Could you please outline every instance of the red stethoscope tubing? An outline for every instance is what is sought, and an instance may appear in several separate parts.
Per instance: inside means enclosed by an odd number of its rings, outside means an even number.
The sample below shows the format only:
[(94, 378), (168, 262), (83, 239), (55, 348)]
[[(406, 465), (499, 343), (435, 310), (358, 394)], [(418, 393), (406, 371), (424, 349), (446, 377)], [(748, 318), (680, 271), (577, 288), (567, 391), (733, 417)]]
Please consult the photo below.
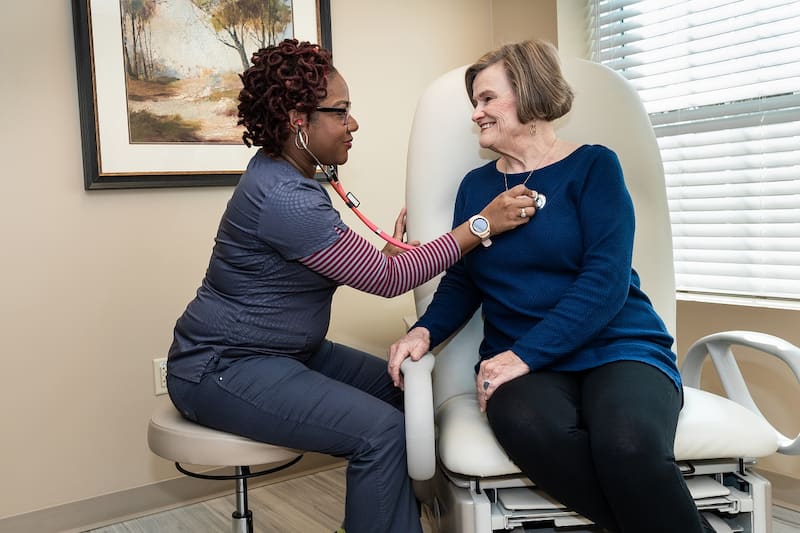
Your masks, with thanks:
[(332, 177), (326, 173), (329, 183), (345, 203), (362, 222), (373, 232), (389, 243), (404, 250), (412, 250), (414, 247), (391, 236), (379, 228), (362, 213), (358, 210), (357, 206), (359, 202), (352, 193), (347, 193), (342, 186), (340, 181), (336, 178)]
[(295, 144), (298, 149), (302, 148), (313, 158), (319, 168), (326, 177), (328, 182), (342, 199), (345, 203), (368, 228), (387, 242), (399, 248), (407, 251), (413, 249), (414, 247), (395, 238), (381, 230), (356, 208), (360, 203), (356, 197), (351, 193), (346, 192), (339, 181), (335, 166), (328, 166), (326, 169), (319, 160), (307, 146), (307, 137), (299, 128), (302, 124), (302, 120), (298, 120), (296, 124), (298, 127)]

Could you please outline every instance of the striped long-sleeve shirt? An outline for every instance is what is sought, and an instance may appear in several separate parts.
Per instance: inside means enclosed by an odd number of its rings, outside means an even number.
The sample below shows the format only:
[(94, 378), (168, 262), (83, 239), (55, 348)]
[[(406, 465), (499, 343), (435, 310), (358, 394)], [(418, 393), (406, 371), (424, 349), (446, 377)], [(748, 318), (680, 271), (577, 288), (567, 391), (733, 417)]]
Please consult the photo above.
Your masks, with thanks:
[(452, 234), (448, 233), (431, 242), (396, 256), (388, 257), (379, 251), (368, 241), (352, 230), (343, 231), (337, 228), (340, 238), (332, 245), (300, 260), (304, 265), (318, 273), (341, 284), (350, 286), (359, 290), (385, 297), (394, 297), (424, 283), (456, 262), (460, 256), (459, 246)]
[(187, 380), (198, 381), (216, 358), (274, 355), (304, 359), (316, 350), (327, 334), (334, 291), (342, 284), (385, 297), (401, 294), (431, 278), (458, 260), (461, 252), (451, 233), (394, 257), (387, 257), (343, 223), (323, 185), (302, 175), (286, 161), (272, 159), (259, 151), (252, 159), (235, 190), (222, 217), (206, 274), (196, 295), (177, 322), (169, 355), (169, 373)]

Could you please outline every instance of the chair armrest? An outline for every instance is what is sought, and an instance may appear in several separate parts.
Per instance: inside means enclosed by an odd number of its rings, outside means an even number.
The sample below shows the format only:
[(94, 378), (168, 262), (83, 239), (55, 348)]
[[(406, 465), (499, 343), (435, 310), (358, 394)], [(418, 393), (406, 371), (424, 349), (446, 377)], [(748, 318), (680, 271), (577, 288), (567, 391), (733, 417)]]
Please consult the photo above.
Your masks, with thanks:
[(407, 359), (401, 364), (405, 392), (404, 396), (407, 458), (409, 476), (415, 480), (427, 480), (434, 476), (436, 464), (433, 398), (431, 374), (434, 366), (435, 356), (431, 353), (427, 353), (417, 362)]
[[(703, 363), (709, 354), (728, 398), (738, 403), (766, 420), (753, 400), (731, 349), (733, 345), (745, 346), (776, 357), (786, 363), (792, 371), (796, 379), (800, 380), (800, 348), (780, 338), (767, 334), (748, 331), (729, 331), (714, 334), (701, 338), (689, 348), (681, 368), (681, 374), (685, 386), (699, 389)], [(790, 455), (800, 455), (800, 435), (791, 440), (772, 426), (778, 441), (778, 452)]]

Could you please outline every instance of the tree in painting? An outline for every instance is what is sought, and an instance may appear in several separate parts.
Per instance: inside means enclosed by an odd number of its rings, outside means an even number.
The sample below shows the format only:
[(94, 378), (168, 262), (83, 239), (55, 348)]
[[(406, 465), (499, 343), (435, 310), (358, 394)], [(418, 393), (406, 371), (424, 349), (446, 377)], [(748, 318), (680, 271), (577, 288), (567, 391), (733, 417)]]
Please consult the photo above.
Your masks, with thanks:
[(123, 50), (126, 73), (134, 79), (148, 79), (153, 74), (153, 59), (150, 47), (150, 38), (149, 21), (156, 9), (156, 0), (121, 0), (123, 17)]
[(237, 51), (244, 70), (249, 66), (249, 55), (246, 44), (249, 39), (257, 49), (276, 43), (278, 37), (284, 32), (291, 21), (291, 9), (288, 2), (280, 0), (192, 0), (193, 4), (207, 16), (207, 21), (221, 43)]
[(241, 131), (236, 125), (236, 101), (240, 87), (238, 74), (249, 66), (249, 57), (256, 50), (293, 36), (292, 0), (119, 0), (121, 11), (122, 46), (126, 81), (130, 143), (150, 143), (193, 142), (237, 144), (241, 142)]

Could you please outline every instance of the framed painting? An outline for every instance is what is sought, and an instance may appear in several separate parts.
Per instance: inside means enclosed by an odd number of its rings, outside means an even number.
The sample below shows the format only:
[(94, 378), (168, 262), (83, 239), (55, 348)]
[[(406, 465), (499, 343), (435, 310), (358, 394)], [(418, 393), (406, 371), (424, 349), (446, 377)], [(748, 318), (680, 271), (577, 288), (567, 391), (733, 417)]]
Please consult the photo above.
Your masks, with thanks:
[(72, 0), (85, 189), (104, 189), (234, 185), (254, 152), (241, 142), (242, 129), (237, 124), (237, 97), (241, 84), (237, 75), (249, 66), (249, 57), (258, 49), (292, 37), (331, 48), (330, 0)]

